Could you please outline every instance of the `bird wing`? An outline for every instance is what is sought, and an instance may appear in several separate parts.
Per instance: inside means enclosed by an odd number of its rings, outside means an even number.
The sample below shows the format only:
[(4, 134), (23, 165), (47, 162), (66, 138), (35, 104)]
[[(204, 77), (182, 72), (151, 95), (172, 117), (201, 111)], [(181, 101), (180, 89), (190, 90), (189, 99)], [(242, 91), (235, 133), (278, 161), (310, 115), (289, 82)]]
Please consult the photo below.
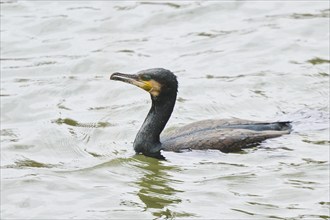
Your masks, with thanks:
[(226, 120), (206, 120), (189, 124), (180, 128), (171, 131), (162, 136), (161, 143), (162, 141), (162, 149), (169, 151), (180, 151), (188, 149), (196, 149), (200, 150), (211, 149), (216, 149), (225, 152), (235, 152), (239, 151), (243, 148), (250, 147), (266, 139), (277, 137), (290, 132), (291, 126), (289, 126), (288, 122), (275, 122), (271, 123), (265, 122), (258, 122), (234, 119), (230, 119)]

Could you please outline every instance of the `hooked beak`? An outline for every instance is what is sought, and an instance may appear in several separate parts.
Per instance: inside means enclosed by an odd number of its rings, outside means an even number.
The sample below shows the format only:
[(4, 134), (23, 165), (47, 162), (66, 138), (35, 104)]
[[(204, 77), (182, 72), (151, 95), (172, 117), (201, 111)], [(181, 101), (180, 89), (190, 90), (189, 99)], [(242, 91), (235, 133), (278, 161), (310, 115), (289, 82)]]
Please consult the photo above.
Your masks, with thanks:
[(113, 73), (110, 77), (110, 80), (113, 80), (120, 81), (134, 85), (145, 90), (145, 91), (150, 92), (153, 90), (153, 85), (149, 82), (151, 81), (143, 81), (138, 75), (130, 74), (126, 74), (115, 72), (117, 73)]
[(141, 78), (140, 74), (126, 74), (115, 72), (117, 73), (113, 73), (110, 77), (110, 80), (113, 80), (120, 81), (134, 85), (148, 92), (155, 98), (159, 96), (161, 92), (162, 85), (158, 82), (152, 79), (144, 80)]

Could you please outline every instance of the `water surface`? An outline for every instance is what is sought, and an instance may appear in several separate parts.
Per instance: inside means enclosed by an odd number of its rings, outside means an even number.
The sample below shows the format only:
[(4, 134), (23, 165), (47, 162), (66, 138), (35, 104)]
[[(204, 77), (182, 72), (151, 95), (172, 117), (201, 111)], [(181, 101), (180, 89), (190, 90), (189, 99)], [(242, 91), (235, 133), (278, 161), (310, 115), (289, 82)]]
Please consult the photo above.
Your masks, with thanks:
[[(330, 200), (329, 195), (329, 6), (328, 1), (190, 1), (154, 2), (114, 1), (19, 1), (1, 0), (1, 219), (226, 219), (329, 219)], [(237, 154), (226, 154), (216, 151), (194, 151), (182, 153), (164, 152), (165, 162), (134, 154), (132, 142), (150, 106), (149, 95), (135, 87), (109, 80), (110, 73), (117, 71), (131, 73), (151, 67), (163, 67), (175, 72), (179, 80), (178, 102), (166, 129), (171, 129), (194, 121), (211, 118), (239, 118), (253, 120), (293, 120), (293, 134), (263, 142), (260, 146)]]

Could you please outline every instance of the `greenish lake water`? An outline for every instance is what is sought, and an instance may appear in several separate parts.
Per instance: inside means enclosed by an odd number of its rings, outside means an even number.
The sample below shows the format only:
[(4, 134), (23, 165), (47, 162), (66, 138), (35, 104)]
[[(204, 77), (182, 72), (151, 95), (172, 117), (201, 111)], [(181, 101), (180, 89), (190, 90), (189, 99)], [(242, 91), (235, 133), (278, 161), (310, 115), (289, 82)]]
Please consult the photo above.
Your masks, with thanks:
[[(1, 219), (329, 219), (330, 200), (329, 195), (329, 57), (330, 9), (328, 1), (155, 1), (150, 2), (118, 1), (23, 1), (1, 0)], [(132, 73), (152, 67), (161, 67), (172, 70), (179, 78), (178, 102), (166, 129), (170, 129), (203, 119), (218, 118), (236, 118), (265, 121), (289, 120), (293, 122), (293, 133), (266, 141), (259, 146), (234, 154), (226, 154), (216, 151), (164, 152), (165, 162), (135, 154), (131, 144), (150, 107), (149, 95), (138, 88), (109, 80), (110, 74), (114, 72)]]

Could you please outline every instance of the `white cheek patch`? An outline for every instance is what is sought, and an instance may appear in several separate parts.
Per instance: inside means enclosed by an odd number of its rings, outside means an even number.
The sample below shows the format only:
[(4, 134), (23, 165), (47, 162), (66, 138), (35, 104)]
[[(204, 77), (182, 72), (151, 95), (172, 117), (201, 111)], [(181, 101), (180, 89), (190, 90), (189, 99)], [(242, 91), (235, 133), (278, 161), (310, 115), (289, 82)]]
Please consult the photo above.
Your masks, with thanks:
[(148, 91), (152, 96), (156, 97), (160, 94), (161, 90), (161, 83), (160, 85), (157, 81), (151, 80), (149, 81), (152, 86), (150, 90)]

